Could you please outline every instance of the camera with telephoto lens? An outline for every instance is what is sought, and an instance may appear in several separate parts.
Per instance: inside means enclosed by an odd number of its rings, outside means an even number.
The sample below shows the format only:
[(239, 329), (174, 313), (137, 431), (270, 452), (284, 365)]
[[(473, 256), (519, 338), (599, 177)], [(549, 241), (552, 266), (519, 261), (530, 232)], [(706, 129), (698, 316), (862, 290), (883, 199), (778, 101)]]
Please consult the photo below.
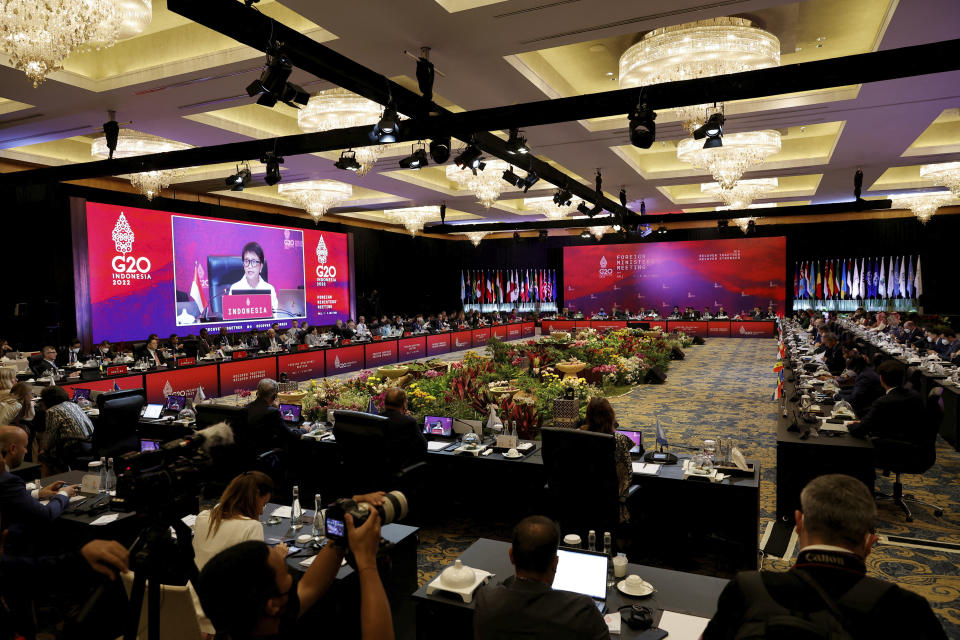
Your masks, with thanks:
[(354, 527), (359, 528), (366, 522), (373, 509), (380, 513), (381, 524), (385, 525), (405, 518), (408, 512), (408, 505), (406, 496), (401, 491), (391, 491), (385, 495), (383, 504), (376, 507), (367, 502), (357, 502), (349, 498), (342, 498), (329, 505), (326, 510), (325, 519), (325, 532), (328, 539), (346, 546), (347, 534), (345, 515), (350, 514), (353, 519)]

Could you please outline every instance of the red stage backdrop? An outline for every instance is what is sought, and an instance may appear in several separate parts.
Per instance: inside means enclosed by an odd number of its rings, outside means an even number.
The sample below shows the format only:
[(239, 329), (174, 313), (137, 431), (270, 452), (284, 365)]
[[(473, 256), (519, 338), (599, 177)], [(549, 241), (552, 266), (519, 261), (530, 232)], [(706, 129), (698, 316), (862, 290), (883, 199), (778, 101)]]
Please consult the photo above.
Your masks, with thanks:
[[(89, 202), (86, 206), (86, 229), (74, 229), (87, 243), (89, 267), (89, 300), (78, 300), (78, 320), (88, 303), (93, 342), (141, 340), (152, 331), (164, 336), (174, 332), (196, 333), (203, 325), (213, 331), (224, 325), (232, 332), (268, 327), (274, 320), (287, 327), (294, 318), (307, 319), (311, 324), (330, 325), (338, 319), (346, 321), (350, 316), (348, 241), (346, 234), (245, 223)], [(241, 285), (243, 273), (238, 271), (241, 250), (249, 242), (257, 242), (265, 253), (260, 280), (274, 289), (266, 313), (236, 313), (237, 320), (223, 321), (222, 296), (231, 284)], [(211, 263), (219, 271), (217, 279), (208, 274)], [(260, 308), (255, 299), (247, 306)], [(215, 292), (214, 280), (220, 281)]]
[(323, 351), (317, 350), (277, 356), (278, 374), (286, 373), (289, 381), (302, 381), (325, 377), (325, 357)]
[(771, 302), (778, 313), (783, 313), (785, 304), (785, 237), (757, 238), (564, 247), (564, 306), (591, 314), (602, 308), (609, 312), (614, 303), (633, 312), (641, 308), (655, 308), (662, 315), (668, 315), (676, 304), (682, 309), (689, 305), (699, 311), (708, 306), (712, 311), (722, 305), (730, 315), (759, 306), (765, 310)]

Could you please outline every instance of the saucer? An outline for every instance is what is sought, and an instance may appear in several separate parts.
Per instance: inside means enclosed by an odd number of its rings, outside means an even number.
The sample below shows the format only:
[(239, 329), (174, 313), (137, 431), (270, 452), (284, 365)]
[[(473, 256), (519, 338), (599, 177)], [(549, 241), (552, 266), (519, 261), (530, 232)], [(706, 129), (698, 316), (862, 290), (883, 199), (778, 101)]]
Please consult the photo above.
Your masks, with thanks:
[(618, 590), (627, 595), (635, 597), (645, 597), (652, 594), (657, 590), (650, 583), (643, 581), (638, 591), (632, 591), (628, 590), (626, 584), (626, 579), (619, 581), (616, 585)]
[(510, 456), (508, 452), (506, 452), (502, 454), (504, 458), (510, 459), (514, 459), (523, 457), (523, 454), (519, 453), (519, 452), (515, 455), (511, 455)]

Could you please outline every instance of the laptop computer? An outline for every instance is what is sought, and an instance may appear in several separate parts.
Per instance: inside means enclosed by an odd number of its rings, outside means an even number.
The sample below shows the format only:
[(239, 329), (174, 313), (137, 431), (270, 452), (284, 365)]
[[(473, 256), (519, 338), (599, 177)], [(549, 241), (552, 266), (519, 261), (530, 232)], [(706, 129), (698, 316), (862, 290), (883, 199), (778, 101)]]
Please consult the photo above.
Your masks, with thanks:
[(280, 404), (280, 410), (281, 416), (284, 422), (292, 424), (298, 424), (301, 420), (301, 406), (294, 404)]
[(184, 396), (174, 395), (168, 395), (165, 400), (164, 407), (164, 411), (171, 411), (180, 412), (186, 405), (186, 399)]
[(142, 417), (146, 419), (151, 419), (155, 420), (160, 418), (164, 410), (164, 405), (157, 403), (151, 403), (146, 405), (143, 412)]
[(433, 416), (425, 416), (423, 428), (423, 432), (427, 439), (428, 451), (436, 451), (444, 449), (449, 446), (454, 442), (454, 437), (453, 418), (449, 417)]
[(607, 585), (608, 557), (602, 553), (559, 548), (557, 554), (559, 559), (556, 574), (552, 585), (553, 589), (568, 591), (585, 595), (593, 599), (601, 610), (607, 596)]
[(161, 445), (160, 441), (155, 439), (140, 439), (140, 451), (142, 452), (155, 450), (159, 450)]
[(630, 455), (639, 456), (640, 454), (640, 447), (642, 444), (642, 433), (637, 431), (622, 430), (618, 429), (617, 432), (629, 438), (634, 444), (630, 451)]
[(79, 388), (73, 388), (73, 394), (72, 401), (76, 403), (83, 399), (88, 400), (90, 399), (91, 389)]

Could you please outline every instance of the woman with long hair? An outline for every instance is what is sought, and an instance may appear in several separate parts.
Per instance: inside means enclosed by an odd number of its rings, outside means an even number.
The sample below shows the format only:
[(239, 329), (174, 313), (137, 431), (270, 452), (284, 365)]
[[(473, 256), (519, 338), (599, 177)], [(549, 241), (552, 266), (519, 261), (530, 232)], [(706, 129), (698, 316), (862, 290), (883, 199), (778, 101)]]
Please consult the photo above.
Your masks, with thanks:
[[(613, 435), (616, 440), (616, 448), (615, 457), (619, 491), (619, 496), (626, 496), (632, 480), (632, 464), (630, 451), (634, 445), (633, 441), (625, 435), (616, 432), (617, 423), (614, 410), (606, 398), (596, 397), (590, 399), (586, 411), (586, 424), (580, 428), (593, 432)], [(626, 504), (621, 504), (621, 522), (629, 520), (629, 513)]]

